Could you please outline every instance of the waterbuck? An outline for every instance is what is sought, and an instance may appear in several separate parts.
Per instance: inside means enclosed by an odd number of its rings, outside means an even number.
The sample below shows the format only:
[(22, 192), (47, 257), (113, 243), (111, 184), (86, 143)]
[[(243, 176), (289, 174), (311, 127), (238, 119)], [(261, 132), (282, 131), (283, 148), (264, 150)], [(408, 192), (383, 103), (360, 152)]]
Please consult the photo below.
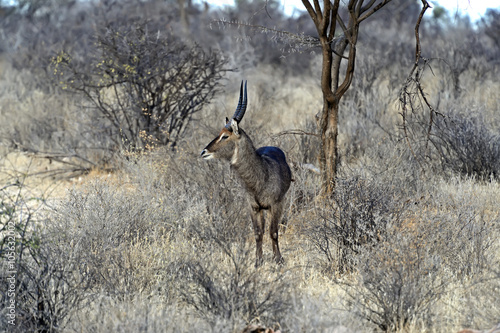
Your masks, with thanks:
[(201, 156), (206, 159), (218, 158), (228, 160), (242, 181), (248, 198), (256, 242), (256, 267), (262, 263), (262, 244), (265, 225), (264, 210), (268, 210), (267, 214), (270, 218), (270, 235), (273, 247), (274, 259), (279, 265), (283, 262), (278, 243), (278, 227), (282, 214), (284, 197), (290, 186), (291, 180), (291, 171), (287, 163), (284, 152), (276, 147), (268, 146), (255, 149), (251, 139), (239, 126), (247, 108), (247, 84), (241, 83), (239, 102), (231, 121), (226, 118), (226, 124), (215, 138), (201, 151)]

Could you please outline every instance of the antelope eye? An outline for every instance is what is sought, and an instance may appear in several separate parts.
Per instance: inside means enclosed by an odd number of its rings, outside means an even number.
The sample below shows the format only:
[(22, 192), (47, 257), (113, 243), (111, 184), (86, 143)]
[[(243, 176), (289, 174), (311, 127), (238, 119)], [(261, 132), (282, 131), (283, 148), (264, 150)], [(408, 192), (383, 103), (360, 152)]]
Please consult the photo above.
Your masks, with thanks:
[(226, 135), (223, 135), (221, 138), (221, 140), (225, 140), (230, 136)]

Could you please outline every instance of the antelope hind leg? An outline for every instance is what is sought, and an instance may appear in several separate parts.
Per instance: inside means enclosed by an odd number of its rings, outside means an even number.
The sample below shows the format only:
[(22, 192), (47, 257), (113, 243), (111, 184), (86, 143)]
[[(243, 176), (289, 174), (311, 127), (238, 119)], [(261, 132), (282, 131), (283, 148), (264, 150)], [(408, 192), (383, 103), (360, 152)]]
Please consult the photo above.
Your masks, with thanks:
[(263, 255), (262, 246), (264, 230), (265, 230), (265, 222), (263, 212), (260, 208), (256, 208), (252, 207), (251, 216), (254, 232), (256, 243), (256, 261), (255, 268), (261, 265), (263, 261), (262, 257)]
[(281, 218), (282, 212), (282, 204), (278, 203), (272, 207), (270, 212), (271, 217), (270, 226), (270, 235), (272, 242), (274, 258), (277, 264), (283, 264), (284, 260), (280, 253), (278, 239), (278, 235), (279, 223)]

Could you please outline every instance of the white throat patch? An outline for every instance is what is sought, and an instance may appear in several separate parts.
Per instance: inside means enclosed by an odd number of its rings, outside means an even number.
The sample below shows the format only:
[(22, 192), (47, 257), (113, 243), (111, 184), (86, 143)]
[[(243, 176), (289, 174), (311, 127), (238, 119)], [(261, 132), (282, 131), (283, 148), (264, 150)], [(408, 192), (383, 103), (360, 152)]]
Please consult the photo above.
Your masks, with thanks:
[(235, 144), (235, 148), (231, 159), (231, 164), (233, 165), (237, 163), (238, 161), (238, 146), (239, 145)]

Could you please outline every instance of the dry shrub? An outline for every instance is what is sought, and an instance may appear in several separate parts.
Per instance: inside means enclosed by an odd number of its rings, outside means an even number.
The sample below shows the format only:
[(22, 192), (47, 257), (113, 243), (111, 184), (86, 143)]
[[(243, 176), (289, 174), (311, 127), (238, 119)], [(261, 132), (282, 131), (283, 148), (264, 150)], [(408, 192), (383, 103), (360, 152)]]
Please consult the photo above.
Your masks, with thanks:
[[(271, 325), (280, 321), (292, 306), (290, 299), (291, 289), (289, 276), (274, 267), (254, 268), (254, 245), (252, 241), (242, 242), (235, 244), (231, 241), (229, 242), (216, 233), (203, 240), (207, 243), (193, 242), (196, 247), (197, 257), (181, 263), (177, 276), (180, 281), (179, 288), (180, 299), (195, 310), (198, 315), (214, 325), (221, 320), (230, 323), (234, 331), (246, 323), (255, 322)], [(205, 246), (212, 246), (209, 251)]]
[(306, 235), (316, 248), (326, 259), (327, 271), (342, 275), (354, 270), (358, 262), (358, 254), (362, 252), (362, 247), (370, 247), (377, 243), (384, 235), (388, 224), (393, 215), (397, 214), (396, 201), (392, 199), (391, 194), (385, 186), (361, 177), (353, 177), (353, 178), (338, 180), (335, 191), (332, 198), (333, 202), (326, 210), (320, 213), (321, 219), (306, 231)]
[[(479, 316), (479, 300), (492, 305), (496, 298), (492, 292), (499, 282), (490, 269), (498, 262), (498, 200), (497, 183), (478, 184), (473, 181), (456, 177), (445, 181), (420, 169), (403, 145), (388, 140), (369, 150), (357, 164), (344, 165), (331, 206), (315, 209), (316, 214), (305, 235), (320, 257), (316, 264), (323, 268), (323, 272), (346, 292), (345, 306), (349, 312), (384, 331), (416, 331), (447, 327), (458, 327), (456, 315), (443, 315), (450, 307), (450, 303), (471, 313), (472, 318)], [(464, 299), (475, 299), (458, 305), (449, 299), (457, 293)], [(492, 324), (492, 310), (489, 316), (490, 322), (480, 322), (486, 327)]]
[(70, 318), (72, 312), (84, 306), (87, 296), (86, 294), (91, 284), (82, 266), (84, 254), (71, 247), (61, 246), (51, 232), (42, 226), (50, 225), (42, 197), (31, 197), (26, 193), (23, 179), (0, 189), (0, 234), (2, 238), (0, 256), (4, 261), (1, 277), (2, 289), (2, 327), (8, 327), (10, 331), (15, 332), (38, 331), (51, 332), (64, 328)]
[[(60, 206), (51, 227), (59, 244), (75, 249), (85, 257), (80, 261), (87, 271), (87, 275), (93, 279), (92, 284), (95, 291), (101, 290), (120, 298), (138, 292), (149, 292), (154, 285), (157, 273), (161, 268), (158, 262), (147, 257), (156, 253), (155, 249), (160, 243), (163, 250), (168, 249), (170, 231), (175, 227), (179, 217), (173, 212), (173, 207), (163, 202), (164, 198), (156, 197), (144, 192), (123, 188), (109, 181), (96, 179), (82, 188), (69, 191), (67, 198)], [(182, 199), (176, 203), (181, 206)]]
[[(3, 230), (12, 221), (15, 225), (16, 243), (15, 247), (16, 283), (16, 329), (23, 331), (41, 330), (50, 332), (63, 329), (79, 315), (82, 308), (96, 303), (95, 299), (103, 293), (121, 303), (133, 299), (139, 295), (153, 295), (171, 303), (174, 274), (168, 269), (183, 253), (185, 223), (199, 218), (207, 212), (197, 198), (180, 192), (178, 187), (165, 188), (161, 193), (143, 191), (132, 182), (117, 181), (111, 176), (96, 179), (69, 191), (66, 197), (57, 204), (55, 209), (35, 210), (21, 192), (12, 194), (2, 189), (0, 212)], [(6, 244), (2, 244), (2, 257), (7, 255)], [(22, 184), (17, 183), (14, 187), (22, 188)], [(2, 282), (7, 283), (6, 275)]]
[(107, 131), (110, 138), (117, 147), (124, 147), (129, 150), (150, 148), (147, 141), (153, 139), (157, 144), (175, 146), (185, 133), (186, 126), (196, 112), (200, 111), (205, 104), (209, 103), (215, 93), (218, 82), (222, 76), (224, 61), (217, 51), (206, 52), (196, 44), (189, 45), (177, 37), (146, 21), (122, 23), (98, 28), (94, 49), (90, 49), (89, 56), (82, 61), (63, 51), (53, 58), (52, 67), (55, 79), (62, 87), (80, 96), (88, 103), (86, 112), (97, 112), (101, 118), (99, 131)]
[(498, 217), (486, 216), (469, 196), (466, 201), (452, 202), (445, 196), (407, 202), (403, 214), (391, 219), (382, 241), (370, 248), (365, 248), (359, 259), (358, 269), (359, 275), (356, 283), (347, 283), (354, 310), (363, 318), (375, 324), (384, 331), (396, 331), (408, 329), (408, 327), (442, 327), (448, 325), (447, 320), (435, 315), (440, 300), (458, 284), (465, 288), (471, 281), (481, 281), (487, 273), (486, 269), (492, 262), (491, 254), (495, 247), (494, 226)]
[(443, 117), (438, 117), (435, 126), (435, 133), (432, 137), (431, 140), (442, 162), (442, 166), (444, 170), (454, 172), (466, 176), (472, 176), (482, 180), (489, 180), (491, 177), (498, 178), (500, 174), (500, 136), (488, 127), (484, 118), (479, 112), (459, 112), (453, 111), (448, 113)]
[[(120, 175), (120, 182), (115, 181), (114, 176), (95, 179), (68, 192), (67, 198), (60, 205), (50, 228), (53, 232), (52, 242), (79, 254), (79, 265), (90, 285), (87, 290), (92, 307), (98, 307), (104, 294), (120, 307), (142, 295), (161, 299), (165, 307), (184, 308), (193, 316), (212, 326), (221, 325), (235, 330), (252, 321), (271, 325), (279, 320), (290, 307), (290, 280), (288, 275), (271, 267), (255, 269), (253, 265), (255, 248), (253, 234), (246, 211), (246, 203), (241, 194), (233, 195), (238, 189), (229, 177), (225, 187), (212, 177), (227, 170), (215, 164), (200, 174), (192, 172), (198, 168), (195, 164), (185, 165), (181, 154), (172, 159), (162, 149), (160, 154), (129, 155), (125, 165), (129, 175)], [(71, 313), (76, 316), (83, 313), (79, 310)], [(161, 306), (153, 311), (163, 311)], [(113, 320), (109, 317), (101, 320)]]

